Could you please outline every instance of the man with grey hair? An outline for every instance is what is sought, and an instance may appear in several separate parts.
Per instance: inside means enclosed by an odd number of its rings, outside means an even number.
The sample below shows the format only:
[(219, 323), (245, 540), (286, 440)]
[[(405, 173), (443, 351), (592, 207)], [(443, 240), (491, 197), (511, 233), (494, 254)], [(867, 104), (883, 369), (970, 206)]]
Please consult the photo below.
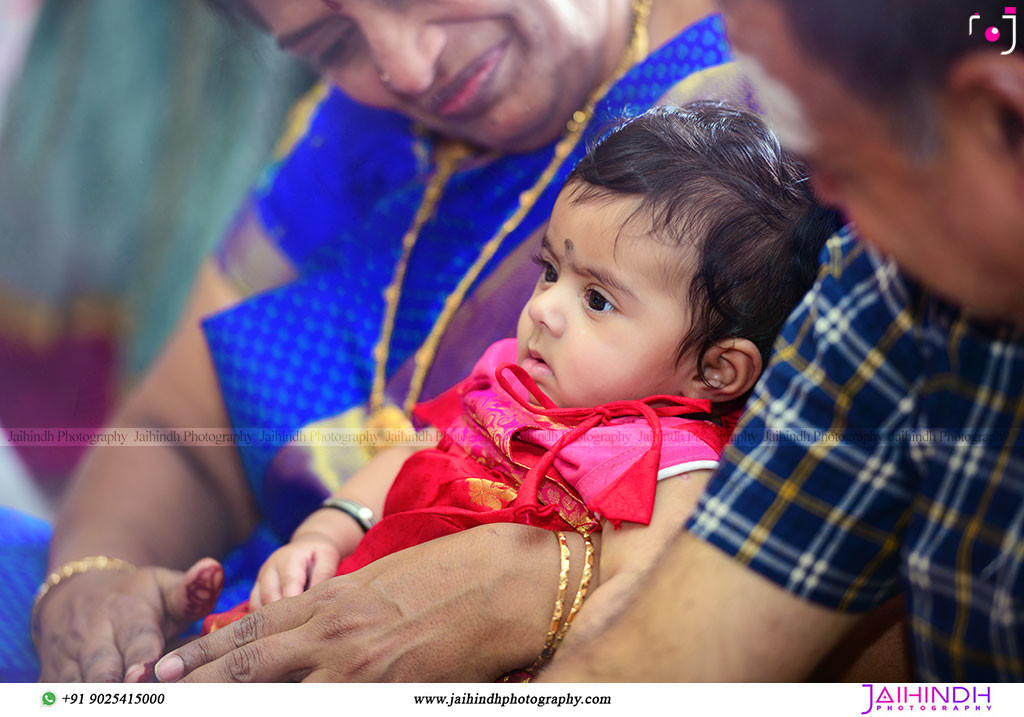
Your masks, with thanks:
[(992, 2), (901, 0), (721, 0), (731, 37), (784, 140), (809, 160), (819, 197), (845, 211), (852, 228), (828, 243), (817, 285), (790, 318), (720, 470), (683, 533), (637, 586), (629, 609), (585, 645), (564, 646), (545, 680), (780, 680), (804, 678), (865, 612), (904, 592), (914, 671), (924, 681), (1024, 680), (1024, 398), (1024, 48), (1016, 48), (1016, 9)]

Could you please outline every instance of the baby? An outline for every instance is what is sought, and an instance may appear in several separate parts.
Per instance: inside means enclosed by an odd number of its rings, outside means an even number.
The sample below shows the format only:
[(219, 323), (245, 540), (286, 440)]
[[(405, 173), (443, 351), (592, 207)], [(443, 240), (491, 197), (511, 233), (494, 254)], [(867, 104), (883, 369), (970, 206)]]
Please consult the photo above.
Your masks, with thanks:
[(601, 141), (573, 171), (557, 200), (537, 257), (541, 275), (519, 318), (517, 337), (490, 346), (466, 380), (415, 412), (445, 433), (437, 448), (418, 452), (394, 447), (379, 454), (295, 530), (290, 543), (276, 551), (262, 567), (247, 606), (207, 618), (206, 629), (216, 629), (255, 607), (297, 594), (337, 574), (348, 573), (394, 551), (486, 522), (514, 522), (591, 534), (608, 522), (625, 530), (603, 531), (597, 594), (625, 570), (638, 550), (657, 549), (652, 532), (676, 530), (700, 493), (730, 435), (740, 408), (759, 376), (778, 330), (815, 278), (821, 245), (839, 225), (838, 215), (815, 204), (802, 165), (784, 151), (758, 115), (712, 103), (697, 103), (681, 108), (658, 108), (623, 124)]

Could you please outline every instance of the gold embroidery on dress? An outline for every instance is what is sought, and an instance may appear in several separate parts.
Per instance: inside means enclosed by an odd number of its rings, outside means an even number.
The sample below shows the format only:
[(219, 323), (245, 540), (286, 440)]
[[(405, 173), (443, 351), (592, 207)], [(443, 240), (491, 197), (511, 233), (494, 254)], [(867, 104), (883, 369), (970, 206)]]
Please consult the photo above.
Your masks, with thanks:
[(465, 480), (471, 502), (492, 510), (499, 510), (516, 498), (516, 490), (506, 485), (487, 479), (471, 478)]

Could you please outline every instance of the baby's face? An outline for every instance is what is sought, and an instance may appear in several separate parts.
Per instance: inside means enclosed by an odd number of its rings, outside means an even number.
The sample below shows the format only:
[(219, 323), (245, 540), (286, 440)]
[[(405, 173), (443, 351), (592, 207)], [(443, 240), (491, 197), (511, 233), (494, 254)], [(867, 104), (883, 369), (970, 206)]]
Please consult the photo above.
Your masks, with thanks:
[(541, 275), (530, 299), (522, 311), (518, 325), (518, 362), (559, 407), (587, 407), (619, 400), (637, 399), (656, 394), (678, 395), (697, 369), (691, 356), (675, 361), (679, 343), (689, 326), (689, 311), (684, 302), (688, 282), (672, 293), (667, 286), (680, 251), (693, 251), (688, 248), (667, 247), (647, 235), (649, 222), (641, 217), (627, 222), (639, 201), (624, 197), (573, 204), (564, 190), (556, 202), (541, 250)]

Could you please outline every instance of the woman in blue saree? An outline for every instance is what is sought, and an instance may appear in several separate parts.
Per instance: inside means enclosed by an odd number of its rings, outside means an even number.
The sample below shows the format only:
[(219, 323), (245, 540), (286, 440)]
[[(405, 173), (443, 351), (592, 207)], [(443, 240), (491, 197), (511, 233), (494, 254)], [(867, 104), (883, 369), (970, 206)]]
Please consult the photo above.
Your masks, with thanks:
[[(171, 444), (153, 449), (105, 448), (91, 452), (80, 472), (50, 542), (50, 570), (86, 558), (40, 602), (36, 624), (44, 680), (143, 680), (169, 640), (212, 605), (223, 578), (211, 561), (184, 568), (203, 555), (227, 555), (221, 608), (240, 601), (260, 563), (360, 460), (360, 453), (301, 440), (314, 429), (401, 425), (403, 412), (461, 379), (485, 346), (514, 331), (496, 319), (509, 301), (518, 306), (536, 279), (525, 246), (542, 229), (561, 183), (587, 146), (611, 121), (661, 102), (717, 95), (750, 103), (731, 65), (721, 24), (703, 0), (572, 0), (490, 0), (474, 3), (440, 0), (397, 6), (377, 0), (227, 3), (267, 26), (283, 45), (315, 61), (331, 84), (296, 111), (295, 132), (216, 255), (201, 271), (177, 333), (121, 410), (118, 426), (236, 430), (239, 446)], [(206, 679), (488, 680), (532, 659), (542, 646), (558, 572), (558, 545), (540, 529), (510, 525), (477, 529), (397, 554), (262, 613), (253, 660), (217, 659), (194, 675)], [(18, 613), (3, 620), (28, 632), (30, 597), (20, 594)], [(35, 534), (24, 549), (41, 556), (47, 538)], [(165, 678), (199, 666), (169, 666)], [(100, 555), (126, 562), (94, 562)]]

